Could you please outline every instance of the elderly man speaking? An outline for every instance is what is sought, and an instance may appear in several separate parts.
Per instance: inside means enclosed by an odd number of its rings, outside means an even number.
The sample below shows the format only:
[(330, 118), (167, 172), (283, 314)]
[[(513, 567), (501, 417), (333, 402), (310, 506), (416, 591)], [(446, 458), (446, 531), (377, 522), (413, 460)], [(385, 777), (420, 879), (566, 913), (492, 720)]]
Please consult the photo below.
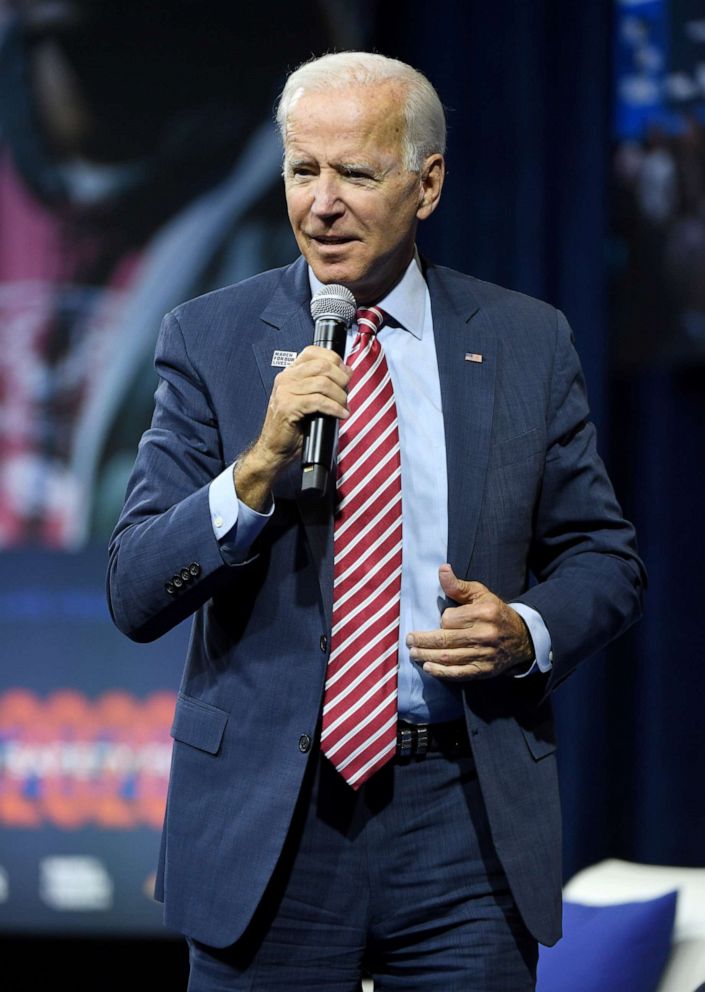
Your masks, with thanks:
[[(312, 60), (289, 75), (278, 108), (288, 212), (301, 254), (292, 264), (185, 303), (165, 316), (155, 356), (160, 379), (152, 425), (141, 441), (123, 510), (110, 543), (109, 600), (116, 626), (137, 641), (152, 640), (193, 614), (192, 635), (173, 722), (174, 752), (157, 885), (167, 926), (186, 935), (190, 953), (189, 992), (232, 990), (356, 992), (368, 973), (377, 992), (520, 992), (534, 988), (538, 943), (553, 944), (561, 934), (560, 814), (550, 694), (581, 662), (620, 634), (640, 616), (645, 577), (632, 526), (624, 519), (594, 442), (580, 365), (565, 316), (541, 302), (435, 265), (415, 249), (416, 227), (439, 206), (444, 180), (445, 125), (442, 104), (427, 78), (403, 63), (374, 54), (349, 51)], [(316, 430), (324, 458), (307, 465)]]

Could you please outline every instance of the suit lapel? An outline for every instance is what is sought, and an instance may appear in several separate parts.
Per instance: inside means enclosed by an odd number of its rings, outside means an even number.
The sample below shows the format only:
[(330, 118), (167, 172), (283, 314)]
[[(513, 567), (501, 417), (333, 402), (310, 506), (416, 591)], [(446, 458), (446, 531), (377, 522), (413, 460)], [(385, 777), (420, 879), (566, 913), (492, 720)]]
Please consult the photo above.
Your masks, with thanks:
[(299, 259), (285, 270), (278, 288), (262, 313), (260, 318), (265, 326), (252, 345), (266, 395), (270, 395), (275, 377), (282, 369), (281, 365), (272, 364), (275, 352), (285, 352), (298, 353), (313, 341), (313, 324), (309, 309), (310, 291), (306, 264), (303, 258)]
[(456, 274), (428, 265), (426, 275), (430, 294), (442, 400), (446, 449), (448, 492), (448, 560), (459, 577), (467, 578), (484, 493), (491, 435), (497, 358), (497, 338), (487, 312), (481, 309), (464, 276), (455, 287)]
[[(303, 258), (299, 258), (284, 274), (277, 290), (261, 315), (262, 331), (252, 346), (266, 395), (270, 396), (275, 376), (281, 371), (281, 366), (272, 364), (275, 352), (298, 353), (313, 342), (313, 322), (309, 311), (310, 291), (307, 266)], [(302, 519), (313, 562), (317, 565), (324, 612), (329, 626), (331, 621), (333, 590), (332, 497), (320, 500), (308, 499), (300, 495), (300, 464), (296, 459), (275, 486), (275, 496), (296, 500)]]

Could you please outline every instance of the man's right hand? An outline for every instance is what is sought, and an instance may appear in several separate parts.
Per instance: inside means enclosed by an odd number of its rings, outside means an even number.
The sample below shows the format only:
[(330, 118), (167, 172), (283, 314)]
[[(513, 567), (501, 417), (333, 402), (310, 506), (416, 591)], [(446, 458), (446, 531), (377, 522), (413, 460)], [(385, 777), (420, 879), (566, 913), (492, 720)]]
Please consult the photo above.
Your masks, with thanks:
[(301, 351), (295, 361), (276, 376), (263, 425), (259, 436), (252, 446), (237, 460), (234, 470), (234, 482), (238, 498), (258, 512), (269, 506), (272, 484), (284, 468), (300, 454), (303, 446), (303, 430), (308, 417), (319, 413), (345, 420), (349, 415), (347, 404), (347, 390), (351, 371), (334, 351), (311, 344)]

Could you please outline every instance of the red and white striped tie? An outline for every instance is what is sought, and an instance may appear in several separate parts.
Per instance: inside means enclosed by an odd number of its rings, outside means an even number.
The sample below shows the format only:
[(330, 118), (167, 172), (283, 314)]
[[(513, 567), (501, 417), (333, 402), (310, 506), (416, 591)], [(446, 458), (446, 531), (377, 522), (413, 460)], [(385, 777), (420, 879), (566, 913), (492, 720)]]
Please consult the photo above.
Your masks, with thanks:
[(358, 333), (347, 361), (353, 371), (348, 390), (349, 417), (340, 425), (337, 461), (337, 506), (334, 529), (334, 591), (331, 648), (324, 696), (321, 750), (355, 790), (392, 757), (396, 747), (398, 644), (402, 549), (401, 472), (397, 416), (391, 379), (377, 335), (386, 315), (375, 307), (357, 310)]

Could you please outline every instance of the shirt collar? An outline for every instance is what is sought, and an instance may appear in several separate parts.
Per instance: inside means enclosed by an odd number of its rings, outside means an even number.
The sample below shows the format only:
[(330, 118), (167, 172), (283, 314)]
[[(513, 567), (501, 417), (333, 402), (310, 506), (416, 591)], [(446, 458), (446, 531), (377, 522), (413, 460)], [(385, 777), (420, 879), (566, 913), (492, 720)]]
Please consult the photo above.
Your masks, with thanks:
[[(416, 249), (414, 255), (401, 279), (386, 296), (375, 304), (392, 318), (392, 322), (413, 334), (417, 339), (422, 340), (426, 309), (427, 287), (422, 273), (420, 259)], [(317, 278), (309, 265), (308, 271), (312, 296), (324, 286)]]

